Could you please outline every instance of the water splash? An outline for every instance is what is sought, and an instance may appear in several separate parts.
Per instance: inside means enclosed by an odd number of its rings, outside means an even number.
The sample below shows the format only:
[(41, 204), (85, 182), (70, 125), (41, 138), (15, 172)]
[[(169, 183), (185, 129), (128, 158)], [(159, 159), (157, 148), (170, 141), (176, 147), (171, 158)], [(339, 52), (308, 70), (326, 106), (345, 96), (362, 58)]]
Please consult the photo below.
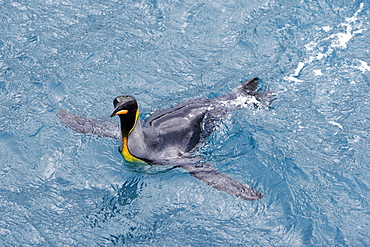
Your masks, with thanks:
[[(358, 16), (362, 11), (364, 7), (364, 3), (360, 3), (359, 9), (356, 11), (352, 17), (346, 18), (344, 22), (337, 25), (337, 28), (345, 28), (344, 32), (342, 31), (330, 35), (330, 36), (323, 38), (319, 40), (312, 41), (304, 46), (308, 54), (312, 53), (309, 57), (302, 62), (299, 62), (293, 74), (288, 75), (283, 79), (296, 82), (302, 82), (302, 80), (298, 78), (301, 72), (306, 65), (311, 63), (315, 61), (319, 61), (325, 58), (330, 56), (336, 49), (346, 49), (350, 40), (356, 35), (361, 33), (367, 29), (362, 29), (363, 24), (362, 23)], [(326, 32), (330, 32), (333, 28), (329, 26), (325, 26), (320, 29)], [(322, 71), (314, 71), (314, 75), (322, 75)], [(366, 69), (367, 67), (361, 66), (362, 69)], [(326, 52), (320, 52), (326, 50)]]

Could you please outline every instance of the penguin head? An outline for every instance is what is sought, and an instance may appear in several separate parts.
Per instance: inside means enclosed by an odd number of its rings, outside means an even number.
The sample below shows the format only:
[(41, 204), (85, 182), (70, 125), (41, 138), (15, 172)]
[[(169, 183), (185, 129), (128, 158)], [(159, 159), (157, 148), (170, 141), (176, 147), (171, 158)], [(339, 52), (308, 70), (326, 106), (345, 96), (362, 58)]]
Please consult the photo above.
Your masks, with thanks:
[(114, 99), (113, 103), (115, 108), (111, 115), (111, 117), (118, 115), (120, 117), (121, 123), (121, 128), (123, 133), (127, 133), (127, 134), (133, 130), (135, 126), (136, 121), (138, 117), (138, 105), (136, 100), (131, 96), (127, 95), (122, 95), (124, 96), (119, 96)]

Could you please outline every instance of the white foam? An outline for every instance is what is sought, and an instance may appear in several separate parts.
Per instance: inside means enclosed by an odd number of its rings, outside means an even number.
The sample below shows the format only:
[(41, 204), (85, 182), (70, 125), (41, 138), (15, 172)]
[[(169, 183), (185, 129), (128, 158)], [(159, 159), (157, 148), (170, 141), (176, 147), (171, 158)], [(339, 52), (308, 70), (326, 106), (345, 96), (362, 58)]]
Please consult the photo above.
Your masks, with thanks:
[(314, 49), (318, 44), (318, 43), (311, 41), (311, 42), (305, 45), (306, 50), (310, 51), (313, 50), (314, 50)]
[(331, 28), (333, 27), (328, 26), (324, 26), (323, 28), (322, 26), (322, 31), (323, 29), (326, 33), (327, 32), (333, 29)]
[(320, 70), (313, 70), (313, 71), (315, 75), (315, 76), (319, 76), (323, 75), (322, 71)]
[(358, 14), (362, 11), (364, 7), (364, 3), (360, 3), (360, 4), (359, 8), (351, 18), (346, 18), (346, 21), (349, 22), (354, 22), (358, 20), (357, 15), (358, 17)]
[(319, 52), (316, 56), (315, 60), (320, 60), (326, 56), (326, 54), (322, 53)]
[(243, 95), (238, 95), (236, 99), (223, 101), (219, 102), (221, 104), (225, 106), (230, 106), (243, 107), (247, 107), (253, 104), (253, 105), (255, 104), (260, 105), (261, 103), (257, 100), (258, 99), (254, 96), (247, 95), (249, 96)]
[(284, 76), (284, 80), (286, 80), (296, 82), (302, 82), (304, 81), (295, 77), (293, 76), (295, 75), (290, 75), (285, 77)]
[(338, 127), (343, 130), (343, 126), (340, 124), (334, 121), (329, 121), (327, 122)]
[[(293, 74), (289, 75), (283, 79), (296, 82), (303, 82), (298, 78), (302, 70), (306, 65), (311, 63), (315, 61), (319, 61), (326, 57), (330, 56), (336, 49), (346, 49), (349, 42), (356, 34), (362, 33), (366, 29), (361, 29), (362, 22), (358, 22), (358, 14), (362, 11), (364, 7), (364, 3), (361, 3), (358, 10), (354, 14), (352, 17), (345, 18), (345, 22), (339, 24), (337, 27), (344, 27), (346, 31), (332, 34), (329, 36), (319, 40), (312, 41), (305, 45), (306, 51), (313, 54), (302, 62), (299, 62)], [(361, 66), (357, 68), (367, 71), (369, 66), (360, 62)], [(333, 29), (333, 28), (329, 26), (325, 26), (320, 28), (326, 32), (327, 32)], [(317, 70), (313, 72), (316, 75), (321, 75)], [(330, 42), (328, 48), (327, 45), (328, 41)], [(322, 53), (323, 50), (326, 50), (326, 52)]]
[(354, 60), (360, 63), (360, 66), (356, 66), (354, 67), (362, 71), (363, 72), (370, 71), (370, 66), (364, 61), (357, 59)]
[(348, 23), (342, 23), (341, 26), (345, 26), (346, 28), (346, 32), (337, 33), (330, 36), (329, 35), (329, 39), (334, 39), (331, 44), (331, 47), (337, 48), (341, 48), (343, 49), (347, 48), (347, 45), (349, 41), (353, 38), (354, 34), (352, 31), (352, 26)]
[(294, 74), (292, 75), (295, 76), (299, 76), (300, 73), (303, 68), (304, 68), (305, 64), (306, 63), (300, 62), (299, 63), (296, 69)]
[(305, 64), (304, 62), (299, 62), (299, 63), (296, 69), (295, 70), (294, 74), (292, 74), (284, 78), (286, 80), (298, 82), (302, 82), (303, 81), (295, 77), (298, 77), (303, 68), (304, 68)]

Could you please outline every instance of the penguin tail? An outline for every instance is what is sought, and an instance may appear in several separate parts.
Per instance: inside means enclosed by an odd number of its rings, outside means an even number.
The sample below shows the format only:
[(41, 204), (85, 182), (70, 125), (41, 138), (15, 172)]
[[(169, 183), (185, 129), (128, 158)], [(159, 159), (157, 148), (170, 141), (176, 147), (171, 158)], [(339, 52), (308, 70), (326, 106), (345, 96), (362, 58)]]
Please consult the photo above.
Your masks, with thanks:
[(255, 77), (251, 79), (244, 82), (239, 86), (239, 90), (240, 90), (246, 93), (247, 94), (251, 94), (257, 90), (259, 83), (259, 78), (257, 77)]
[(254, 107), (265, 107), (269, 108), (274, 100), (275, 100), (275, 93), (272, 91), (260, 86), (260, 80), (257, 76), (253, 78), (244, 82), (235, 89), (232, 92), (237, 96), (235, 97), (242, 96), (247, 96), (251, 97), (255, 99), (255, 101), (250, 101), (253, 103)]

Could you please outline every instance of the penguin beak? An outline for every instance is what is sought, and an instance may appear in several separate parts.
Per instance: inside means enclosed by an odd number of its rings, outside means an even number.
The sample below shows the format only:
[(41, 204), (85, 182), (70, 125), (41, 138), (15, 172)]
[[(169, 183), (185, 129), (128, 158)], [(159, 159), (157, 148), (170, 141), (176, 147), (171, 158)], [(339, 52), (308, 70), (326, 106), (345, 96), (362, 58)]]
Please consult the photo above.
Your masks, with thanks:
[(113, 112), (110, 117), (113, 117), (117, 115), (123, 115), (128, 113), (128, 110), (119, 110), (116, 108)]

